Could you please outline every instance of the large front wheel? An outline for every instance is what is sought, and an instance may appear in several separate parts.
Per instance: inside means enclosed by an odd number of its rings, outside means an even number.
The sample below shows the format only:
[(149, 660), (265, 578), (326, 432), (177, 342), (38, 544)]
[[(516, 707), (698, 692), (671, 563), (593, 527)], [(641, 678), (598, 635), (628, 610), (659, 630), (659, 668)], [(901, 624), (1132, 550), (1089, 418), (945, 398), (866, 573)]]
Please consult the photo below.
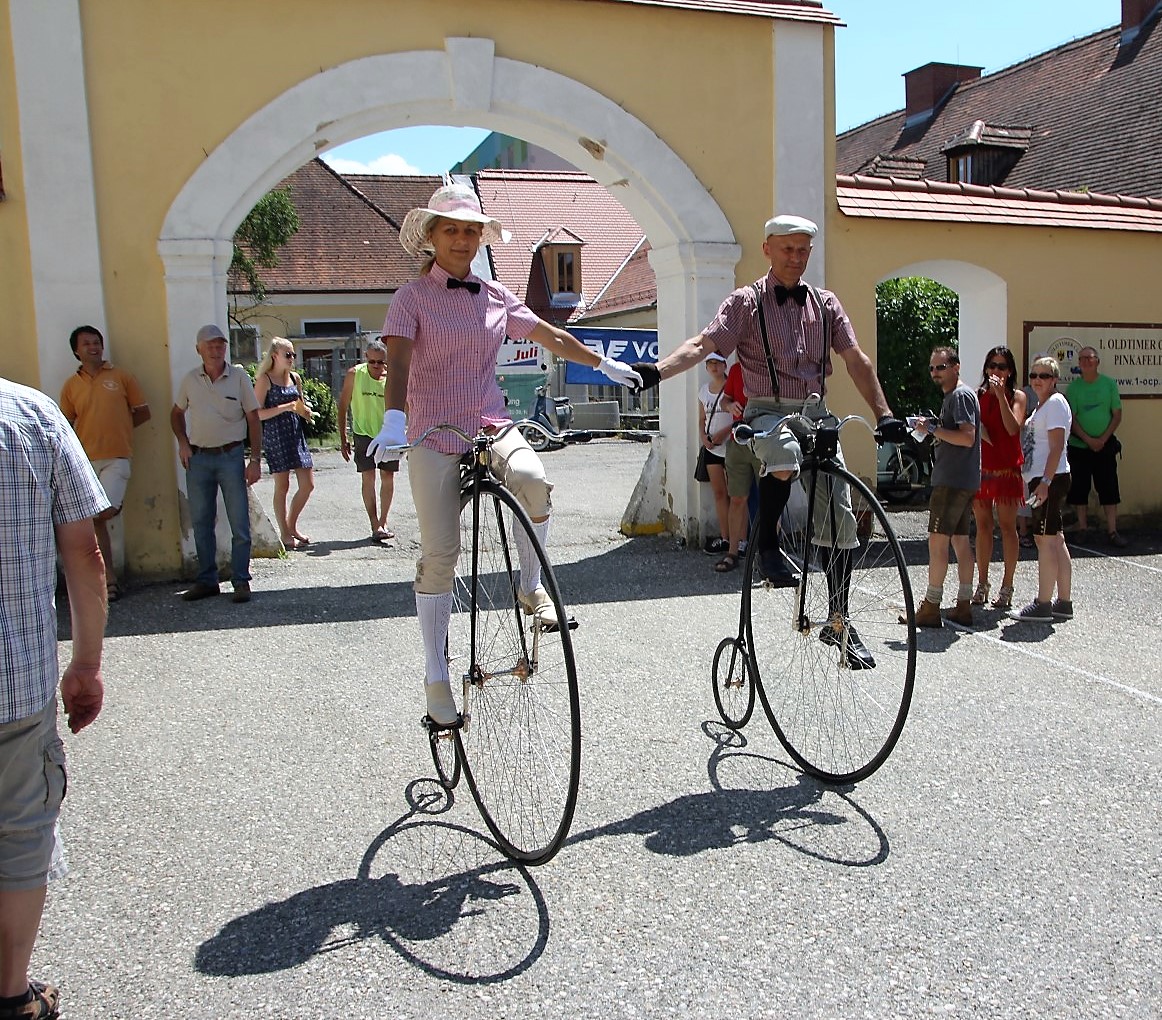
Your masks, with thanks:
[[(569, 831), (576, 804), (580, 765), (580, 711), (574, 659), (566, 614), (550, 564), (523, 509), (506, 489), (491, 482), (482, 482), (478, 502), (466, 493), (461, 506), (461, 554), (455, 584), (449, 648), (453, 686), (460, 682), (463, 692), (463, 727), (454, 732), (462, 752), (464, 775), (486, 825), (506, 854), (526, 864), (543, 864), (557, 852)], [(560, 626), (550, 628), (526, 613), (518, 598), (522, 572), (520, 551), (540, 568), (540, 581), (552, 600)]]
[[(808, 504), (797, 514), (785, 513), (780, 523), (781, 548), (799, 579), (795, 587), (773, 587), (760, 580), (754, 541), (748, 551), (744, 574), (747, 643), (751, 653), (760, 701), (776, 734), (791, 757), (805, 772), (832, 783), (854, 782), (873, 774), (887, 759), (902, 732), (912, 694), (916, 660), (916, 636), (911, 588), (902, 551), (885, 513), (867, 486), (840, 466), (829, 464), (804, 467), (801, 483), (808, 492)], [(854, 516), (845, 509), (854, 504)]]

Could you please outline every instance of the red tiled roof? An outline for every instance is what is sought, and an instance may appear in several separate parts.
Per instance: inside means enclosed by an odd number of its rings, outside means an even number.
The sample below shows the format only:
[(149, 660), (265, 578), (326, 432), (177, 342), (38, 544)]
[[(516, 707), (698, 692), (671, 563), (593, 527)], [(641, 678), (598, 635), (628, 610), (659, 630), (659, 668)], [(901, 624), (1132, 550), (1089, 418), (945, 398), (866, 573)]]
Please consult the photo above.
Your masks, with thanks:
[(1155, 17), (1128, 45), (1120, 46), (1120, 28), (1111, 28), (1074, 41), (976, 80), (959, 84), (930, 119), (907, 129), (903, 109), (881, 117), (837, 137), (836, 164), (839, 174), (857, 174), (873, 168), (876, 159), (923, 159), (926, 178), (947, 181), (947, 156), (941, 151), (953, 137), (968, 130), (975, 121), (1029, 130), (1028, 148), (1000, 182), (1007, 187), (1070, 191), (1084, 189), (1109, 194), (1162, 196), (1162, 19)]
[(823, 8), (821, 0), (584, 0), (590, 2), (618, 3), (741, 15), (766, 18), (836, 24), (842, 24), (841, 20), (833, 13)]
[(642, 245), (628, 259), (578, 321), (623, 312), (656, 307), (657, 299), (656, 278), (648, 259), (650, 247), (648, 241), (643, 240)]
[[(344, 293), (374, 291), (393, 291), (417, 275), (418, 263), (400, 247), (398, 228), (384, 209), (368, 197), (367, 177), (359, 177), (366, 190), (357, 189), (318, 159), (313, 159), (282, 181), (279, 187), (289, 188), (300, 219), (300, 229), (278, 253), (278, 266), (259, 271), (269, 293)], [(425, 204), (442, 182), (441, 177), (384, 178), (384, 192), (399, 192), (386, 203), (395, 213), (402, 204), (412, 203), (414, 194), (423, 194), (417, 204)], [(245, 292), (245, 285), (232, 274), (229, 284), (231, 292)]]
[[(603, 186), (582, 172), (489, 169), (476, 174), (476, 185), (485, 213), (498, 219), (513, 234), (510, 243), (490, 246), (496, 278), (530, 306), (539, 315), (557, 323), (572, 318), (600, 293), (644, 237), (641, 227)], [(556, 231), (563, 231), (585, 240), (581, 255), (581, 302), (578, 308), (553, 308), (549, 303), (537, 247)]]
[(904, 179), (839, 175), (837, 179), (837, 200), (841, 212), (846, 216), (925, 221), (1059, 227), (1154, 232), (1162, 233), (1162, 200), (1137, 197), (1071, 192), (1055, 192)]

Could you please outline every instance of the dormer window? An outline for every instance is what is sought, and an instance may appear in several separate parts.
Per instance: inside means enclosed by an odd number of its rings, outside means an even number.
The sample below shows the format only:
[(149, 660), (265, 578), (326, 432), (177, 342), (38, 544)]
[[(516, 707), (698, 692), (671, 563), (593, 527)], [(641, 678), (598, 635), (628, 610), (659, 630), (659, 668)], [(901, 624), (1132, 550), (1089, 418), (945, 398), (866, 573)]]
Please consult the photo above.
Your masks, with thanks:
[(578, 304), (582, 291), (581, 264), (581, 248), (585, 244), (584, 240), (564, 227), (558, 227), (546, 233), (536, 245), (541, 257), (550, 303), (555, 307), (565, 307)]
[(947, 158), (949, 182), (989, 186), (1001, 184), (1028, 147), (1032, 132), (1032, 128), (994, 126), (978, 120), (946, 142), (941, 150)]
[(570, 250), (556, 250), (556, 276), (554, 293), (577, 293), (578, 289), (575, 284), (575, 253)]

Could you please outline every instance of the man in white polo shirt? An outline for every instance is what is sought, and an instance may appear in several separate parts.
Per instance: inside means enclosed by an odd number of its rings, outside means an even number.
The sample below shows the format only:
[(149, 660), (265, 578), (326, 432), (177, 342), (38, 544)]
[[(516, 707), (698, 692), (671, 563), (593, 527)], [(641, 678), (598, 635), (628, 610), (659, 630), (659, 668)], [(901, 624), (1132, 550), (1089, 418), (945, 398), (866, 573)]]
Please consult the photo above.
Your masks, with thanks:
[[(190, 602), (219, 594), (216, 539), (217, 495), (220, 489), (232, 532), (231, 576), (234, 602), (248, 602), (251, 594), (250, 577), (251, 539), (247, 487), (259, 480), (262, 434), (254, 388), (244, 368), (228, 364), (228, 342), (219, 326), (209, 324), (199, 329), (195, 343), (203, 364), (183, 377), (171, 415), (171, 426), (178, 442), (179, 456), (186, 471), (188, 501), (199, 567), (195, 583), (181, 597)], [(243, 442), (249, 433), (250, 457), (246, 462)]]

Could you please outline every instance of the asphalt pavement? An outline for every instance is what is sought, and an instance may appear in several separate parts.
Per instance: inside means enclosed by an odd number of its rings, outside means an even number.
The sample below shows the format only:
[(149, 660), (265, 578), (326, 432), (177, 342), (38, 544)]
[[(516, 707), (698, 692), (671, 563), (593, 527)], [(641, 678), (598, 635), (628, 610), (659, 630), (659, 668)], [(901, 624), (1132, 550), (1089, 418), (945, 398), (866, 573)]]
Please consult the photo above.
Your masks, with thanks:
[[(923, 633), (913, 706), (899, 746), (881, 771), (856, 787), (826, 788), (798, 773), (759, 712), (739, 737), (717, 723), (708, 677), (714, 646), (737, 627), (740, 574), (713, 574), (712, 559), (665, 536), (625, 539), (617, 529), (648, 447), (611, 439), (547, 454), (556, 510), (549, 546), (564, 596), (581, 623), (574, 636), (583, 696), (582, 791), (569, 843), (542, 869), (516, 868), (494, 849), (466, 790), (450, 804), (433, 781), (422, 715), (421, 658), (411, 587), (418, 538), (404, 473), (390, 521), (398, 536), (389, 548), (370, 543), (355, 471), (332, 452), (317, 456), (317, 489), (301, 521), (310, 549), (254, 564), (254, 601), (181, 603), (178, 583), (138, 585), (111, 609), (104, 667), (108, 693), (101, 718), (67, 743), (71, 779), (61, 825), (73, 874), (51, 888), (32, 974), (61, 985), (66, 1018), (571, 1017), (1157, 1017), (1162, 1010), (1162, 693), (1155, 609), (1162, 604), (1162, 552), (1156, 535), (1133, 534), (1127, 551), (1075, 547), (1075, 620), (1055, 625), (1019, 624), (987, 610), (974, 627)], [(923, 591), (926, 554), (921, 513), (899, 515), (915, 588)], [(1027, 552), (1018, 573), (1018, 597), (1032, 596), (1036, 564)], [(271, 481), (256, 490), (269, 507)]]

